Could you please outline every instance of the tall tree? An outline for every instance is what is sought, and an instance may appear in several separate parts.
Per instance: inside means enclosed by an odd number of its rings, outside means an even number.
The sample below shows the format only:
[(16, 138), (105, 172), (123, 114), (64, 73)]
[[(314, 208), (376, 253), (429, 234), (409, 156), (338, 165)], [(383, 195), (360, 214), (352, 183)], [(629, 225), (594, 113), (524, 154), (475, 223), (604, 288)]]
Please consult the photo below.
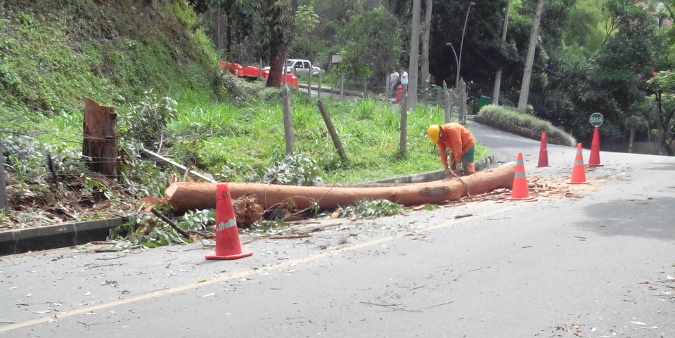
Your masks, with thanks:
[(195, 10), (201, 13), (211, 10), (217, 11), (221, 7), (227, 19), (227, 33), (226, 54), (231, 54), (232, 43), (231, 38), (241, 41), (245, 39), (254, 32), (261, 32), (259, 39), (268, 51), (268, 57), (270, 61), (270, 75), (267, 82), (267, 86), (279, 87), (281, 80), (281, 74), (283, 69), (286, 49), (293, 37), (295, 13), (298, 7), (297, 0), (192, 0)]
[[(501, 83), (501, 78), (503, 70), (503, 67), (500, 65), (495, 75), (495, 81), (493, 89), (492, 104), (497, 105), (499, 104), (499, 99)], [(511, 0), (508, 0), (505, 9), (502, 31), (501, 44), (502, 42), (501, 48), (505, 48), (508, 24)]]
[(429, 72), (429, 50), (432, 13), (433, 0), (425, 0), (425, 10), (424, 31), (422, 41), (422, 51), (420, 63), (420, 76), (421, 82), (425, 87), (429, 85), (428, 81), (430, 73)]
[(673, 151), (670, 145), (674, 143), (675, 139), (675, 125), (672, 120), (675, 115), (675, 73), (669, 71), (653, 72), (653, 78), (648, 81), (649, 89), (656, 104), (657, 124), (659, 134), (660, 144), (659, 153), (662, 154), (674, 155)]
[(371, 11), (362, 12), (355, 15), (344, 26), (340, 33), (341, 39), (347, 43), (343, 48), (343, 61), (340, 66), (349, 77), (356, 78), (367, 77), (379, 85), (386, 76), (392, 69), (397, 68), (402, 49), (401, 35), (397, 18), (383, 7), (379, 7)]
[(265, 11), (263, 12), (266, 24), (264, 29), (269, 35), (269, 39), (268, 43), (269, 49), (270, 70), (266, 85), (268, 87), (279, 87), (281, 84), (281, 76), (285, 67), (286, 49), (292, 38), (293, 34), (295, 13), (298, 7), (297, 0), (263, 0)]
[(531, 77), (532, 75), (532, 70), (534, 62), (534, 57), (537, 45), (539, 34), (539, 26), (544, 8), (544, 0), (538, 0), (529, 40), (528, 50), (523, 77), (518, 105), (517, 109), (522, 113), (526, 112), (529, 94)]

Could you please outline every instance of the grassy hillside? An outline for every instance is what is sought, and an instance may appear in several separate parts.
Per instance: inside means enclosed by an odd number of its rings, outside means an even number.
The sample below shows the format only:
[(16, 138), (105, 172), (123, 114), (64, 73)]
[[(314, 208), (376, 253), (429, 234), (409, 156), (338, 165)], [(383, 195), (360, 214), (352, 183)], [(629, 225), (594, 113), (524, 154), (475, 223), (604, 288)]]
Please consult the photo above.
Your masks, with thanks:
[(19, 110), (47, 114), (81, 111), (80, 101), (85, 95), (105, 104), (127, 100), (136, 101), (149, 87), (161, 92), (191, 89), (206, 90), (215, 75), (215, 55), (207, 39), (196, 26), (196, 17), (190, 8), (181, 2), (164, 0), (142, 1), (120, 0), (62, 0), (48, 1), (15, 0), (0, 2), (0, 103), (0, 116), (6, 110)]

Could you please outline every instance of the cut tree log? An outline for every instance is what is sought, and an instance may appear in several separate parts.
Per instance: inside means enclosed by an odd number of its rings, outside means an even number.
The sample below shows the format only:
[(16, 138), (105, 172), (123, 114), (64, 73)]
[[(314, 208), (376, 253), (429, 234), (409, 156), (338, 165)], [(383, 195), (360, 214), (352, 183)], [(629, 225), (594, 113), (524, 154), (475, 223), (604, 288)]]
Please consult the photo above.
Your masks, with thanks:
[[(464, 196), (473, 195), (484, 193), (500, 188), (511, 188), (515, 173), (515, 163), (511, 162), (495, 168), (479, 172), (473, 175), (448, 180), (381, 187), (348, 187), (326, 186), (293, 186), (258, 183), (247, 183), (227, 182), (232, 200), (248, 194), (256, 195), (258, 202), (265, 210), (277, 206), (287, 204), (293, 205), (299, 210), (311, 207), (314, 201), (321, 209), (327, 209), (350, 205), (361, 199), (384, 199), (404, 205), (437, 204), (447, 201), (455, 201)], [(175, 182), (168, 187), (165, 192), (165, 197), (175, 211), (182, 212), (190, 210), (210, 209), (215, 208), (217, 183), (199, 182)]]

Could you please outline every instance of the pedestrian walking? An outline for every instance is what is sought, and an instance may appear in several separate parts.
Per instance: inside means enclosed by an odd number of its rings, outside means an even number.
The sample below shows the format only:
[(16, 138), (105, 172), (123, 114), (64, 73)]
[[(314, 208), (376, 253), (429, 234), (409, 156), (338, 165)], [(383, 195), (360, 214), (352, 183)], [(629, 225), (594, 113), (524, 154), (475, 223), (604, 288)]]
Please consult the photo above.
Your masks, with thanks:
[(403, 86), (403, 90), (406, 91), (407, 91), (408, 85), (408, 74), (406, 70), (407, 69), (402, 69), (401, 72), (401, 85)]
[(390, 83), (389, 83), (391, 92), (392, 91), (393, 93), (395, 89), (400, 77), (399, 73), (394, 69), (390, 75), (389, 76)]

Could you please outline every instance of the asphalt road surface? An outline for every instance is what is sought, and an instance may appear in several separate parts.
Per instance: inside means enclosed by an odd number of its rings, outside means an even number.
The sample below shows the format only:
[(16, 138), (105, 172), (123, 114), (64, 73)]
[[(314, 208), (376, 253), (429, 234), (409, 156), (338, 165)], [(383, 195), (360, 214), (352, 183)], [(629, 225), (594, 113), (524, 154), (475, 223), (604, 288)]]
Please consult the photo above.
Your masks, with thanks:
[[(534, 201), (488, 201), (453, 203), (433, 210), (406, 211), (406, 215), (362, 220), (328, 219), (297, 226), (322, 228), (305, 238), (242, 240), (244, 249), (255, 252), (251, 257), (233, 261), (204, 260), (214, 250), (199, 243), (140, 251), (95, 253), (85, 248), (68, 248), (0, 257), (0, 336), (9, 337), (499, 337), (675, 337), (675, 158), (644, 155), (600, 152), (602, 167), (586, 169), (586, 194), (580, 198), (541, 198), (533, 191)], [(523, 152), (527, 176), (555, 177), (569, 180), (576, 152), (573, 148), (548, 145), (549, 167), (536, 168), (540, 143), (472, 123), (472, 130), (479, 141), (494, 149), (498, 162), (515, 161), (518, 152)]]

